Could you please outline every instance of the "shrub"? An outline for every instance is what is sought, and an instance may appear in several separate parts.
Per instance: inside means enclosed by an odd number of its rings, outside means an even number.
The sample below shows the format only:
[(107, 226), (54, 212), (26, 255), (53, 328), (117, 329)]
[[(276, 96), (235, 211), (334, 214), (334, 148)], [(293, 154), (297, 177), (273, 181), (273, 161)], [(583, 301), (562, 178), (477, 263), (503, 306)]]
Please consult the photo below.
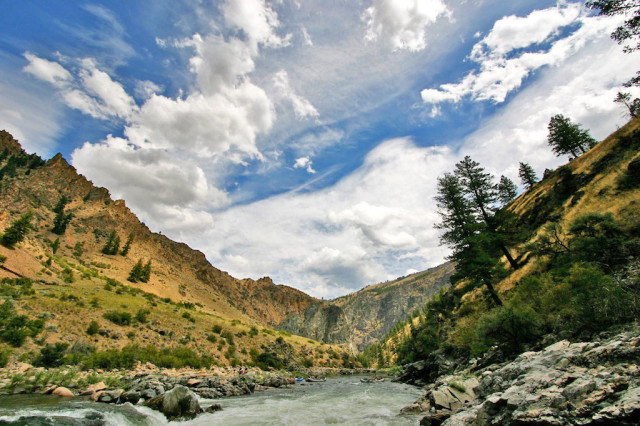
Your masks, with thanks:
[(515, 354), (522, 351), (525, 344), (536, 341), (541, 334), (541, 322), (537, 313), (530, 306), (520, 305), (508, 304), (501, 307), (494, 309), (482, 317), (477, 324), (477, 331), (480, 345), (486, 347), (493, 345), (501, 345), (509, 353)]
[(146, 323), (148, 320), (147, 316), (151, 313), (150, 312), (148, 309), (139, 309), (137, 313), (136, 312), (135, 320), (139, 322), (140, 323)]
[(2, 368), (6, 367), (10, 358), (11, 352), (7, 350), (1, 350), (0, 353), (0, 368)]
[(100, 329), (99, 326), (99, 324), (94, 320), (92, 320), (89, 324), (88, 329), (87, 327), (86, 333), (91, 336), (92, 336), (98, 333)]
[(271, 352), (267, 351), (259, 354), (256, 358), (256, 365), (263, 370), (278, 369), (283, 369), (284, 365), (283, 361), (279, 359), (277, 355)]
[(127, 312), (115, 311), (110, 311), (103, 314), (104, 318), (112, 322), (117, 325), (126, 326), (131, 324), (132, 318), (131, 314)]
[(58, 342), (53, 345), (48, 344), (43, 348), (41, 349), (40, 353), (36, 358), (34, 362), (34, 366), (49, 367), (57, 367), (61, 365), (63, 360), (64, 353), (69, 345), (66, 343)]
[(222, 332), (222, 327), (219, 325), (215, 325), (212, 327), (212, 331), (217, 334), (221, 334)]

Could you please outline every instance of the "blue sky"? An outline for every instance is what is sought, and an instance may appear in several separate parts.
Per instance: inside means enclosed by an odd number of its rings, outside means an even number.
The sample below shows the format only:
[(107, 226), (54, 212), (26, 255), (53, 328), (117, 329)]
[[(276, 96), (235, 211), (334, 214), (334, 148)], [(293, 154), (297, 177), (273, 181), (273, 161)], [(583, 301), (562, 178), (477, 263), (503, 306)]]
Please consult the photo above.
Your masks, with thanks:
[(608, 37), (620, 18), (596, 18), (578, 1), (413, 0), (338, 0), (220, 1), (186, 0), (168, 2), (146, 1), (74, 2), (2, 2), (0, 11), (7, 18), (0, 30), (0, 127), (12, 132), (28, 151), (47, 157), (61, 151), (83, 175), (121, 199), (149, 226), (204, 252), (214, 265), (240, 278), (268, 276), (319, 297), (333, 297), (441, 263), (447, 253), (432, 226), (438, 219), (433, 200), (436, 178), (469, 154), (497, 176), (505, 174), (517, 182), (518, 162), (529, 161), (539, 173), (567, 160), (555, 158), (546, 145), (546, 126), (551, 116), (563, 112), (602, 138), (626, 121), (625, 112), (612, 99), (640, 66), (639, 56), (626, 54)]

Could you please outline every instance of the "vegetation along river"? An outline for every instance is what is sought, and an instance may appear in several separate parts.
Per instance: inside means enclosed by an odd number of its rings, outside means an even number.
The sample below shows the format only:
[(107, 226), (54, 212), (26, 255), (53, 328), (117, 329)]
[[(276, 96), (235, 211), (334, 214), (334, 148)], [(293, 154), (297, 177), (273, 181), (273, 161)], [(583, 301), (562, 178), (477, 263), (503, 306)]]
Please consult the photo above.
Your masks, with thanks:
[[(383, 425), (418, 425), (420, 416), (399, 415), (401, 408), (414, 402), (422, 394), (419, 388), (387, 381), (383, 383), (361, 383), (359, 377), (328, 378), (326, 382), (297, 384), (291, 389), (273, 389), (247, 396), (211, 400), (201, 399), (201, 406), (205, 408), (214, 403), (222, 404), (223, 410), (215, 413), (204, 413), (192, 420), (183, 422), (171, 422), (171, 424), (206, 425), (213, 424), (235, 425), (278, 424), (288, 425), (315, 424)], [(163, 425), (168, 423), (163, 415), (148, 408), (128, 404), (118, 405), (95, 403), (85, 399), (62, 399), (52, 396), (18, 395), (0, 397), (0, 424), (39, 425)]]

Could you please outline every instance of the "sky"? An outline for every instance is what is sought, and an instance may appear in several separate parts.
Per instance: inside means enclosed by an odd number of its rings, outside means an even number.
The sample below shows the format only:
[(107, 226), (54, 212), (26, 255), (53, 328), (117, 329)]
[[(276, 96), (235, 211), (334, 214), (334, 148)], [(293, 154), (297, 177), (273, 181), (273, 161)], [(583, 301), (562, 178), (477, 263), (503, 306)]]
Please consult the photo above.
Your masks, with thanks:
[(80, 173), (125, 203), (152, 230), (204, 252), (211, 264), (239, 278), (270, 276), (276, 283), (290, 285), (317, 297), (332, 298), (443, 263), (448, 253), (433, 226), (439, 219), (434, 200), (437, 179), (468, 154), (498, 178), (503, 174), (518, 183), (518, 162), (531, 163), (538, 175), (568, 161), (554, 156), (546, 142), (547, 125), (552, 115), (565, 114), (601, 140), (628, 120), (626, 110), (612, 100), (640, 67), (640, 54), (626, 54), (610, 37), (621, 17), (597, 17), (579, 1), (515, 0), (258, 0), (88, 1), (58, 2), (52, 1), (0, 2), (3, 24), (0, 28), (0, 126), (13, 134), (27, 151), (48, 158), (60, 151)]

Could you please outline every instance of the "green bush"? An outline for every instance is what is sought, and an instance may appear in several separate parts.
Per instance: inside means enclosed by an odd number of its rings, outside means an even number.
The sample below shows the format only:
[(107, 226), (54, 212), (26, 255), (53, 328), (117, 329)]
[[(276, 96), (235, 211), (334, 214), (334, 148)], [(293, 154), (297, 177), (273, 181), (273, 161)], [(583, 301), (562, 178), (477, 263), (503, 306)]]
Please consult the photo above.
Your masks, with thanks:
[(0, 350), (0, 368), (3, 368), (7, 365), (11, 355), (11, 352), (7, 350)]
[(267, 370), (274, 369), (278, 370), (283, 368), (284, 364), (282, 360), (275, 354), (271, 352), (267, 351), (259, 354), (256, 358), (255, 362), (257, 366), (263, 370)]
[(89, 324), (88, 329), (87, 327), (86, 333), (91, 336), (92, 336), (98, 333), (100, 329), (99, 326), (99, 324), (94, 320), (92, 320)]
[(47, 367), (57, 367), (62, 365), (64, 354), (69, 345), (66, 343), (58, 342), (53, 345), (48, 344), (40, 350), (40, 354), (36, 358), (34, 362), (34, 366)]
[(108, 320), (115, 324), (123, 326), (127, 326), (131, 324), (132, 320), (131, 314), (127, 312), (117, 311), (110, 311), (103, 314), (103, 317)]
[(538, 314), (529, 306), (511, 303), (495, 309), (481, 317), (477, 325), (477, 330), (480, 348), (473, 348), (476, 352), (480, 349), (485, 349), (493, 345), (501, 345), (508, 353), (515, 354), (520, 353), (524, 348), (527, 343), (535, 342), (541, 335), (541, 321)]
[(150, 314), (150, 310), (146, 309), (139, 309), (137, 313), (136, 312), (135, 320), (139, 322), (140, 323), (146, 323), (148, 320), (148, 315)]
[(218, 325), (214, 325), (212, 328), (212, 331), (217, 334), (221, 334), (223, 329), (222, 330), (222, 326)]

